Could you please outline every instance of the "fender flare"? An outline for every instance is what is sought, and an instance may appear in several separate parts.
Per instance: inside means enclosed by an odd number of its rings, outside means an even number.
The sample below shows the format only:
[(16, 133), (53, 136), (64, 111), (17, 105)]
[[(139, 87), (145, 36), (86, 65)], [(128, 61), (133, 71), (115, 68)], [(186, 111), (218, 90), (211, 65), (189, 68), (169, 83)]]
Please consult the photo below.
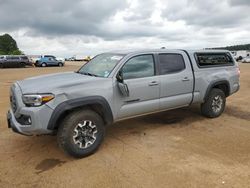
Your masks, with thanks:
[(97, 104), (102, 106), (103, 110), (103, 117), (105, 121), (108, 125), (113, 123), (113, 115), (109, 104), (105, 98), (100, 96), (93, 96), (89, 97), (85, 97), (74, 99), (68, 100), (63, 102), (56, 107), (53, 112), (50, 118), (47, 128), (49, 130), (54, 130), (58, 127), (57, 123), (59, 119), (60, 121), (61, 116), (65, 114), (67, 112), (73, 110), (77, 108), (86, 106), (87, 105), (92, 105)]
[(212, 89), (213, 88), (218, 85), (225, 84), (227, 85), (228, 89), (228, 95), (230, 95), (230, 85), (228, 81), (226, 80), (222, 80), (220, 81), (216, 81), (212, 82), (209, 84), (204, 97), (204, 101), (206, 101), (207, 97), (208, 99), (209, 94)]

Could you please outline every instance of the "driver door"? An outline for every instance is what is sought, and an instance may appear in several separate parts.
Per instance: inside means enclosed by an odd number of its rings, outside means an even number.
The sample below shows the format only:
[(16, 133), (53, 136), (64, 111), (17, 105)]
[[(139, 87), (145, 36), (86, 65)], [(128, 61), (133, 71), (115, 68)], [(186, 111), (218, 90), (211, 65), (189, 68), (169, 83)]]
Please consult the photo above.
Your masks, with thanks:
[(141, 115), (147, 113), (159, 110), (159, 100), (160, 94), (159, 77), (155, 73), (155, 65), (154, 56), (151, 54), (144, 54), (146, 55), (141, 55), (133, 57), (126, 62), (121, 69), (122, 74), (124, 82), (127, 86), (129, 92), (129, 96), (124, 96), (119, 90), (118, 83), (115, 88), (117, 94), (115, 98), (115, 104), (117, 108), (117, 115), (118, 119), (127, 118), (131, 116)]

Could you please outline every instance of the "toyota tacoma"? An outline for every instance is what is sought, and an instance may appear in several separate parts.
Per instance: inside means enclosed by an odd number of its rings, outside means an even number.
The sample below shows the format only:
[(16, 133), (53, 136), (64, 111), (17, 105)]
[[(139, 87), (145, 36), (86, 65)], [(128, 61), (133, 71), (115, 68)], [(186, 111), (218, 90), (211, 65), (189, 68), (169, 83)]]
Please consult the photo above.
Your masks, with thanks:
[(160, 50), (118, 51), (100, 54), (81, 67), (78, 71), (53, 74), (25, 79), (14, 83), (11, 87), (10, 92), (10, 101), (11, 107), (7, 114), (8, 126), (18, 133), (25, 135), (37, 135), (48, 134), (57, 135), (58, 144), (65, 152), (75, 157), (79, 158), (87, 156), (95, 152), (103, 141), (105, 133), (105, 127), (115, 122), (134, 117), (162, 111), (184, 107), (194, 104), (200, 104), (201, 108), (201, 114), (209, 118), (215, 118), (221, 115), (225, 108), (226, 102), (226, 98), (238, 91), (240, 87), (239, 80), (240, 71), (237, 63), (232, 57), (229, 51), (223, 50), (202, 50), (194, 51), (158, 49)]

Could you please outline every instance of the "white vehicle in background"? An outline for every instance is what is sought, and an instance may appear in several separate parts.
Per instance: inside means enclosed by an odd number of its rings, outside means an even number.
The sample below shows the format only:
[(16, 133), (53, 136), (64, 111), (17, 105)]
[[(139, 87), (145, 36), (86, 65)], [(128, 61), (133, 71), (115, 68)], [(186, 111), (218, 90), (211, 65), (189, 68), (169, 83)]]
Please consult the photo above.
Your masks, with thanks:
[(75, 57), (69, 57), (71, 58), (66, 58), (66, 61), (75, 61)]
[(28, 55), (28, 57), (33, 64), (35, 64), (35, 62), (41, 58), (41, 55)]
[(75, 55), (71, 57), (66, 59), (68, 61), (83, 61), (84, 57), (85, 56), (79, 55)]
[(72, 57), (64, 59), (67, 61), (83, 61), (87, 62), (91, 60), (92, 58), (92, 57), (88, 55), (88, 56), (79, 55), (75, 55)]
[(250, 56), (248, 56), (242, 59), (242, 63), (250, 63)]
[(231, 51), (231, 53), (232, 53), (234, 58), (236, 61), (240, 61), (245, 58), (245, 57), (250, 56), (250, 51), (244, 50), (241, 50), (237, 51)]
[(57, 60), (63, 62), (65, 62), (65, 58), (60, 57), (56, 57)]
[(77, 61), (83, 61), (84, 60), (84, 56), (82, 55), (76, 55), (74, 57), (76, 62)]

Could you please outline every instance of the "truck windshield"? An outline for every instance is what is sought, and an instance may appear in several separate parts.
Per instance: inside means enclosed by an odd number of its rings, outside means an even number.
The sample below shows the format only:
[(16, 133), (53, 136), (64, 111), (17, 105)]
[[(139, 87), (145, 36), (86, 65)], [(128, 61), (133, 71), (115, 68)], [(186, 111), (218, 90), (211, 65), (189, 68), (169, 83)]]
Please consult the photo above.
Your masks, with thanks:
[(105, 53), (106, 54), (101, 54), (97, 56), (87, 63), (82, 67), (80, 69), (77, 73), (83, 74), (91, 76), (106, 77), (104, 78), (108, 77), (111, 72), (117, 64), (117, 63), (125, 56), (121, 54), (117, 54)]

